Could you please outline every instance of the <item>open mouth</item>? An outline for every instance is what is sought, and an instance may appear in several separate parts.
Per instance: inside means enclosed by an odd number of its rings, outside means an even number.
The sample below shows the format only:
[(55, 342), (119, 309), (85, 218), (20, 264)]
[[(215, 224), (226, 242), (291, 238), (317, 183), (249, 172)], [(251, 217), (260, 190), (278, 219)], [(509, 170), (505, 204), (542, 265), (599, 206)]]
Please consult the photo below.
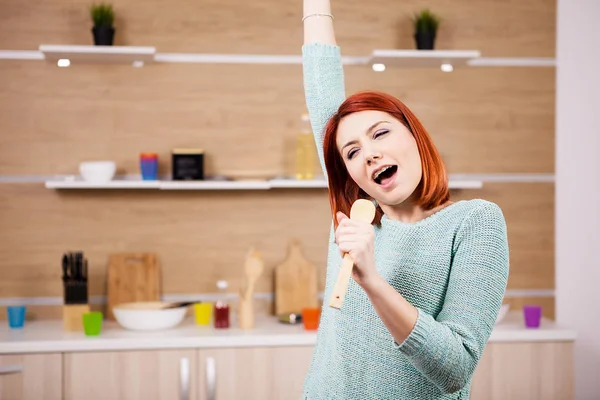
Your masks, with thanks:
[(373, 179), (377, 184), (385, 186), (392, 181), (397, 171), (398, 167), (395, 165), (388, 165), (390, 166), (385, 166), (378, 170), (373, 174)]

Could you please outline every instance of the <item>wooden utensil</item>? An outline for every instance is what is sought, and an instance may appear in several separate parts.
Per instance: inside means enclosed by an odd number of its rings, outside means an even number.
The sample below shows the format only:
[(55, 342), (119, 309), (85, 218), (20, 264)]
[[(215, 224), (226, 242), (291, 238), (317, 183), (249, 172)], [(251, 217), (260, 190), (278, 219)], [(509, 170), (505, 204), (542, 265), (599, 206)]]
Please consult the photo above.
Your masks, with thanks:
[(284, 261), (274, 269), (275, 279), (275, 315), (280, 315), (293, 313), (300, 314), (303, 308), (315, 308), (319, 306), (317, 273), (316, 266), (310, 262), (303, 256), (300, 243), (295, 240), (290, 243), (288, 255)]
[(160, 272), (156, 255), (152, 253), (118, 253), (116, 254), (111, 254), (109, 259), (107, 283), (107, 319), (114, 320), (114, 315), (111, 309), (116, 305), (122, 303), (149, 301), (160, 301)]
[[(337, 280), (332, 293), (329, 304), (331, 308), (341, 309), (347, 290), (352, 271), (354, 265), (354, 261), (348, 252), (344, 256)], [(349, 219), (371, 223), (375, 216), (375, 207), (371, 201), (364, 199), (358, 199), (352, 205)]]
[(253, 295), (255, 284), (261, 274), (262, 274), (264, 267), (263, 261), (260, 253), (252, 248), (251, 248), (246, 257), (244, 270), (246, 275), (247, 285), (245, 289), (240, 291), (239, 308), (239, 327), (242, 329), (252, 329), (254, 325)]

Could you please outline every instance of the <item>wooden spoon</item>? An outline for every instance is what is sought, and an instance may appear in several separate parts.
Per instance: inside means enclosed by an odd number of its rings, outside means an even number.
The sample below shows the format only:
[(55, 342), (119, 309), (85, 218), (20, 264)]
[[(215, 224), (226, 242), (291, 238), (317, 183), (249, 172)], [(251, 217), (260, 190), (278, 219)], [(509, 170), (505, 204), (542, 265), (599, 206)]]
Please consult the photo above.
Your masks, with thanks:
[(255, 284), (258, 279), (262, 273), (264, 265), (262, 260), (261, 253), (251, 248), (247, 255), (245, 265), (245, 272), (247, 280), (247, 286), (243, 296), (246, 300), (250, 300), (253, 293)]
[[(348, 252), (344, 257), (338, 276), (337, 280), (332, 293), (329, 304), (331, 308), (341, 309), (347, 290), (352, 271), (354, 265), (354, 261)], [(357, 221), (361, 221), (371, 223), (375, 216), (375, 207), (371, 201), (364, 199), (358, 199), (352, 204), (350, 215), (350, 219)]]

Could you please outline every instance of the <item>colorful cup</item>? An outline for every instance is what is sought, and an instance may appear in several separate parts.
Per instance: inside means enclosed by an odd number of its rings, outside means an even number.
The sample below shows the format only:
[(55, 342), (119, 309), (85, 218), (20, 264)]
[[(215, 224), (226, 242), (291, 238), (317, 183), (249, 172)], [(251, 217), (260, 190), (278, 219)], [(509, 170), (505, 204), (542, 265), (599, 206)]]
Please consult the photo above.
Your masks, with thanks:
[(320, 316), (321, 310), (320, 308), (306, 308), (302, 310), (302, 320), (305, 330), (317, 330), (319, 325)]
[(101, 312), (96, 311), (94, 312), (83, 313), (83, 321), (84, 331), (87, 336), (96, 336), (100, 334), (102, 325), (103, 315)]
[(209, 325), (211, 321), (213, 305), (210, 303), (197, 303), (193, 305), (194, 309), (195, 317), (196, 324), (201, 325)]
[(525, 326), (528, 328), (537, 328), (540, 326), (542, 314), (542, 310), (541, 306), (533, 305), (525, 305), (523, 309), (524, 313)]
[(141, 153), (140, 156), (140, 165), (141, 175), (143, 180), (157, 180), (158, 170), (158, 155), (155, 153)]
[(26, 306), (7, 306), (7, 310), (9, 326), (14, 329), (23, 328), (25, 319), (26, 310)]

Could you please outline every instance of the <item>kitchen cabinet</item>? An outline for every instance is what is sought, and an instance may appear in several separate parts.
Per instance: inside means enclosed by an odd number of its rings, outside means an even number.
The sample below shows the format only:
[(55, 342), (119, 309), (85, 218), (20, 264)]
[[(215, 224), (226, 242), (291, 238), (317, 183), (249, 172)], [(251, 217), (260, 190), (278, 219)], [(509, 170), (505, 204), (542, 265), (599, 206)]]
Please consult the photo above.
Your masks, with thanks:
[[(32, 321), (20, 333), (0, 326), (0, 400), (44, 399), (89, 400), (143, 400), (164, 399), (189, 400), (300, 400), (305, 378), (309, 368), (317, 335), (298, 326), (282, 324), (273, 318), (260, 320), (255, 330), (228, 329), (224, 330), (196, 326), (192, 321), (169, 331), (150, 333), (136, 333), (122, 329), (115, 323), (107, 322), (100, 337), (87, 337), (82, 333), (64, 332), (62, 321)], [(473, 378), (470, 400), (570, 400), (574, 398), (574, 353), (575, 333), (545, 320), (539, 329), (528, 329), (523, 326), (521, 315), (508, 316), (494, 329)]]
[(489, 343), (484, 351), (482, 358), (474, 375), (471, 390), (471, 400), (569, 400), (574, 398), (574, 358), (572, 342), (555, 342), (513, 343)]
[(312, 358), (313, 346), (288, 346), (284, 347), (261, 347), (202, 349), (198, 351), (199, 383), (200, 390), (198, 400), (229, 400), (233, 399), (256, 400), (298, 400), (302, 393), (302, 386)]
[(59, 352), (58, 354), (26, 354), (4, 355), (0, 355), (0, 400), (58, 400), (62, 399), (62, 356)]
[(64, 353), (64, 392), (66, 400), (78, 400), (82, 399), (91, 400), (153, 400), (172, 399), (191, 400), (196, 399), (197, 391), (196, 350), (160, 350)]

